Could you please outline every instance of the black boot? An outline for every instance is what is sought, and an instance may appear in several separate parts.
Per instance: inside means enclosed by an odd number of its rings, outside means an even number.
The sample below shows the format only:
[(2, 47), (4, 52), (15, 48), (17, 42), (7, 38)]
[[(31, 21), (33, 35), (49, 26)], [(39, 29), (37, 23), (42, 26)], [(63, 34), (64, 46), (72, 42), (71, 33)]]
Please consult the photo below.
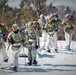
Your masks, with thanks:
[(5, 59), (4, 62), (8, 62), (8, 59)]
[(17, 71), (17, 67), (14, 67), (14, 71), (18, 72)]
[(71, 50), (69, 45), (68, 47), (67, 45), (66, 49), (70, 51)]
[(69, 45), (68, 48), (69, 52), (71, 50)]
[(38, 62), (35, 60), (34, 59), (32, 63), (36, 65), (37, 65)]
[(71, 51), (70, 47), (68, 50)]
[(48, 53), (50, 53), (50, 50), (47, 50)]
[(17, 72), (17, 67), (11, 67), (13, 68), (9, 68), (12, 70), (16, 72)]
[(58, 53), (58, 51), (59, 50), (55, 49), (56, 53)]
[(32, 61), (30, 61), (26, 64), (29, 66), (33, 65), (32, 64)]

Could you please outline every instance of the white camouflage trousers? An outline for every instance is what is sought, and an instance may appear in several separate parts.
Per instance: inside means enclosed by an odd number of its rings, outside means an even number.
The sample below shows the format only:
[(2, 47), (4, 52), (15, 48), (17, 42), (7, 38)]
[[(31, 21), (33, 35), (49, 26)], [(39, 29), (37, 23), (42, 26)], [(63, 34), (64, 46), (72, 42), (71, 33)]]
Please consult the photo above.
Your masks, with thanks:
[(65, 36), (66, 44), (66, 48), (69, 47), (69, 49), (71, 44), (73, 32), (72, 30), (70, 33), (65, 32)]
[(52, 49), (57, 49), (57, 38), (58, 40), (57, 32), (53, 33), (55, 34), (49, 35), (48, 33), (46, 45), (46, 50), (51, 50), (52, 46), (54, 48)]
[(34, 45), (29, 45), (28, 50), (28, 60), (31, 61), (36, 60), (37, 51), (36, 53), (35, 43), (32, 44)]
[(40, 40), (41, 44), (41, 48), (45, 49), (47, 38), (47, 32), (43, 30), (42, 32), (42, 36)]
[(22, 47), (20, 47), (17, 51), (13, 51), (12, 56), (13, 54), (13, 65), (16, 67), (18, 67), (18, 58)]
[(8, 58), (6, 50), (5, 42), (3, 40), (1, 47), (0, 46), (0, 51), (1, 51), (3, 56), (3, 60), (9, 59)]

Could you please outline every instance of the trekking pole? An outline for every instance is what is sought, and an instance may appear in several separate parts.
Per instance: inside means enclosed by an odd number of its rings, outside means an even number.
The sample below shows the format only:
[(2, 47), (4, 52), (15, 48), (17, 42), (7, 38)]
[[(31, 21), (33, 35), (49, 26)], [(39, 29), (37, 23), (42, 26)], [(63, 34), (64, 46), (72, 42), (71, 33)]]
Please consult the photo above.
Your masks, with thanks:
[[(73, 47), (74, 43), (74, 41), (72, 41), (72, 43), (71, 47)], [(74, 33), (74, 34), (76, 38), (75, 30)]]
[(7, 48), (7, 50), (9, 50), (10, 44), (10, 42)]

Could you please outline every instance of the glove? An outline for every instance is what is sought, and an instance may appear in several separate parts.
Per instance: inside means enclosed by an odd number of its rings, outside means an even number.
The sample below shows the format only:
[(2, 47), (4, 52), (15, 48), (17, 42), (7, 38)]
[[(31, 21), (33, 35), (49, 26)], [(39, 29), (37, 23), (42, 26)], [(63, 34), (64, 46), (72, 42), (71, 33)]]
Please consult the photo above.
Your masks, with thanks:
[(23, 39), (20, 41), (24, 44), (25, 41)]
[(59, 30), (55, 29), (56, 32)]
[(27, 43), (26, 44), (25, 40), (21, 40), (21, 41), (23, 45), (23, 47), (26, 47)]
[(44, 26), (43, 29), (44, 31)]
[(9, 39), (8, 37), (8, 41), (10, 44), (14, 44), (14, 41), (12, 37), (10, 37)]
[(38, 46), (36, 44), (35, 48), (38, 49)]
[(6, 41), (7, 39), (4, 37), (3, 38), (6, 43)]

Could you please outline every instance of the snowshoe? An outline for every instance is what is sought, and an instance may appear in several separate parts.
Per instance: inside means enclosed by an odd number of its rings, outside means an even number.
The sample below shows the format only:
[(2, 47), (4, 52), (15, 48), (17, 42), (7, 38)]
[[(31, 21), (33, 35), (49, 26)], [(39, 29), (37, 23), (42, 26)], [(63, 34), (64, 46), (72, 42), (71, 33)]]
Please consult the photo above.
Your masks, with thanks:
[(34, 65), (37, 65), (38, 62), (35, 60), (31, 63)]
[(32, 62), (28, 62), (27, 65), (30, 66), (32, 65)]
[(48, 53), (50, 53), (50, 50), (47, 50)]
[(58, 53), (58, 51), (59, 50), (55, 49), (55, 52)]
[(17, 67), (10, 67), (10, 70), (17, 72)]
[(72, 51), (70, 50), (72, 49), (68, 48), (69, 51)]
[(67, 46), (66, 49), (70, 51), (71, 50), (69, 46)]

